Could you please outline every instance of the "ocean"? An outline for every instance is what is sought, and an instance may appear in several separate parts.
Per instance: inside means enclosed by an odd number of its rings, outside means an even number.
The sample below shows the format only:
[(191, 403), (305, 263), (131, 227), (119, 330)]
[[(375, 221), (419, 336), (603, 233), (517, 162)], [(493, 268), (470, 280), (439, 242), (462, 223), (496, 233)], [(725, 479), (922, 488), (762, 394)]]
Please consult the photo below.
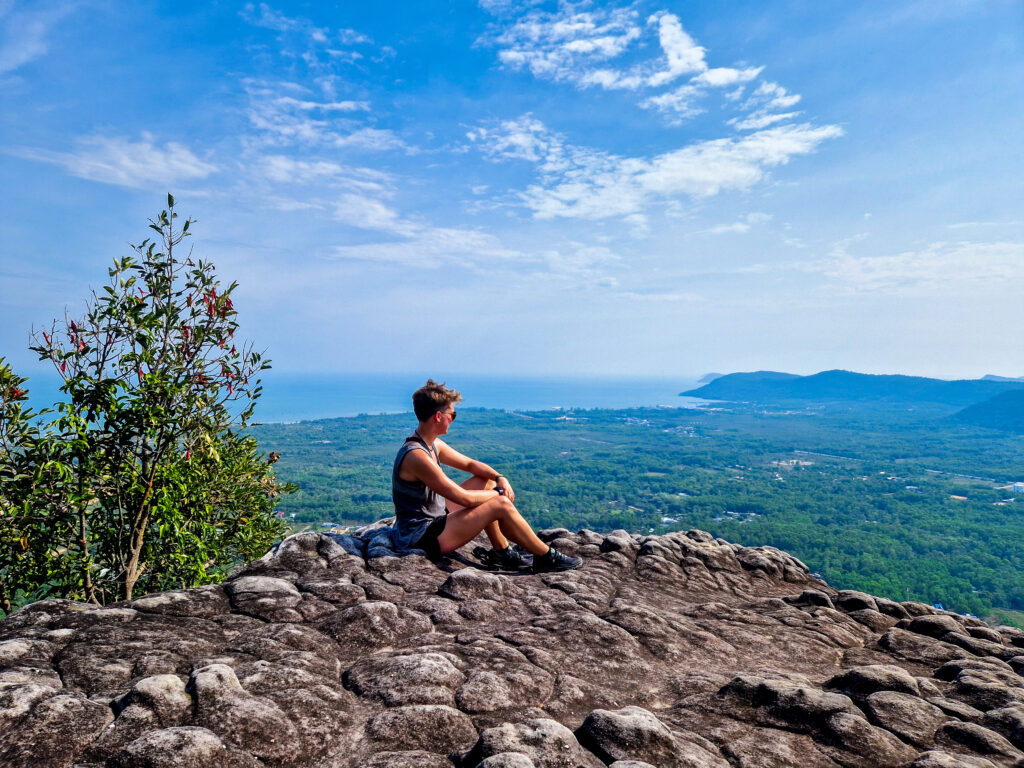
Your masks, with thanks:
[[(511, 410), (527, 410), (691, 406), (704, 401), (679, 396), (679, 392), (699, 386), (696, 380), (681, 378), (568, 377), (502, 377), (465, 374), (445, 377), (447, 385), (462, 392), (463, 406)], [(423, 374), (290, 374), (271, 370), (264, 374), (262, 395), (256, 408), (256, 419), (263, 423), (290, 422), (371, 414), (410, 412), (412, 392), (425, 382)], [(59, 382), (53, 376), (41, 375), (30, 380), (31, 405), (36, 409), (48, 406), (58, 397)]]
[[(443, 379), (449, 387), (459, 390), (463, 396), (462, 407), (477, 407), (510, 410), (529, 410), (684, 406), (704, 401), (680, 397), (679, 392), (699, 386), (696, 381), (676, 378), (522, 377), (502, 377), (471, 375), (453, 375)], [(369, 414), (411, 412), (411, 393), (426, 381), (423, 375), (392, 374), (296, 375), (283, 374), (267, 376), (257, 413), (261, 422), (284, 422)]]

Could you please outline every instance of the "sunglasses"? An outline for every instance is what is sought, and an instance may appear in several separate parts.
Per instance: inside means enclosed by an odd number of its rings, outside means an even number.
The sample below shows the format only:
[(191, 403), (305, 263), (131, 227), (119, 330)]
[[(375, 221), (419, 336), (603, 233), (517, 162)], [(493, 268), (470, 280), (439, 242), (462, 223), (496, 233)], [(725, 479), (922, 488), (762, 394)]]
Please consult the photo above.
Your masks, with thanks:
[(437, 413), (444, 415), (448, 415), (451, 417), (451, 421), (455, 420), (457, 416), (457, 411), (453, 409), (454, 410), (448, 411), (438, 411)]

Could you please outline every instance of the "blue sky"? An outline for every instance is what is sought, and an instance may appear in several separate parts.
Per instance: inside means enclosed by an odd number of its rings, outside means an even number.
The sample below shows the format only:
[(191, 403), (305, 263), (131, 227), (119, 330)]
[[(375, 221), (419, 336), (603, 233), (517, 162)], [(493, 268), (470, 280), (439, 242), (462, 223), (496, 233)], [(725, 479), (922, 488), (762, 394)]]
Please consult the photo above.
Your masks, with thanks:
[(0, 0), (0, 352), (27, 374), (39, 369), (26, 347), (29, 327), (81, 307), (88, 288), (103, 284), (110, 260), (142, 237), (169, 190), (195, 219), (195, 251), (241, 285), (237, 294), (243, 328), (283, 371), (691, 376), (714, 371), (772, 369), (806, 373), (829, 368), (953, 377), (1024, 374), (1024, 215), (1021, 180), (1024, 176), (1024, 4), (1008, 1), (619, 3), (471, 2), (76, 2)]

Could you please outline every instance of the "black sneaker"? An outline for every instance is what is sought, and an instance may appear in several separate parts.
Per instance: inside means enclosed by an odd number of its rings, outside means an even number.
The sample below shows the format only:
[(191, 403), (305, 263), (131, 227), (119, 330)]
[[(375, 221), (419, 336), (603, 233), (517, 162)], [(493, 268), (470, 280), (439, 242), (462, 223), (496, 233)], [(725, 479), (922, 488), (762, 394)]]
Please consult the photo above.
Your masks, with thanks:
[(473, 555), (484, 564), (494, 570), (516, 571), (533, 563), (533, 556), (511, 542), (505, 550), (487, 549), (478, 545), (473, 551)]
[(535, 557), (531, 570), (535, 573), (563, 571), (572, 570), (577, 568), (583, 563), (582, 558), (570, 556), (562, 553), (553, 547), (549, 547), (549, 552), (544, 555)]
[(508, 553), (518, 559), (521, 565), (516, 567), (532, 566), (534, 559), (534, 555), (514, 542), (510, 542), (507, 548)]

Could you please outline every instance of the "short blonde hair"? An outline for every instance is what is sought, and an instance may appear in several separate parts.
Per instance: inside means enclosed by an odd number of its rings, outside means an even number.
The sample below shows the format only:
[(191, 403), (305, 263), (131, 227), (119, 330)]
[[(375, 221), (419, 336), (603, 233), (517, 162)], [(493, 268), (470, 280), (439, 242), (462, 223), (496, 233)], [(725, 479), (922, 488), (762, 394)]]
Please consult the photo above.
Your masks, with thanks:
[(447, 388), (444, 383), (437, 383), (432, 379), (428, 379), (425, 385), (414, 392), (412, 396), (413, 405), (416, 416), (420, 422), (424, 422), (437, 412), (452, 404), (462, 400), (461, 394), (457, 391)]

